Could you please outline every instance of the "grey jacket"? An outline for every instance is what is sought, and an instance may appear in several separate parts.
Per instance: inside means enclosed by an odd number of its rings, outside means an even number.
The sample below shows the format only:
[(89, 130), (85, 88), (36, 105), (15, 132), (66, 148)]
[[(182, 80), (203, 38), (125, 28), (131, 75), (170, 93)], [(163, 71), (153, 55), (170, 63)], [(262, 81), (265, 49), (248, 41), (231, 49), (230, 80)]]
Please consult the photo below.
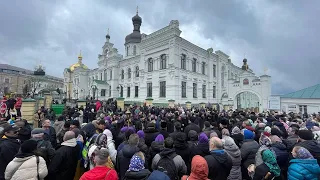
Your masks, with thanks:
[(225, 152), (227, 153), (232, 160), (232, 168), (228, 177), (228, 180), (242, 180), (241, 163), (242, 158), (241, 157), (241, 153), (239, 147), (237, 146), (232, 138), (228, 136), (224, 137), (223, 136), (224, 148)]
[[(186, 174), (187, 172), (187, 167), (184, 161), (180, 155), (176, 155), (173, 159), (174, 164), (175, 162), (176, 169), (178, 173), (178, 176), (181, 177), (181, 176)], [(157, 165), (161, 157), (160, 154), (163, 155), (167, 155), (171, 156), (171, 155), (175, 154), (175, 150), (173, 149), (165, 148), (158, 154), (156, 154), (152, 161), (152, 162), (151, 168), (156, 171)]]

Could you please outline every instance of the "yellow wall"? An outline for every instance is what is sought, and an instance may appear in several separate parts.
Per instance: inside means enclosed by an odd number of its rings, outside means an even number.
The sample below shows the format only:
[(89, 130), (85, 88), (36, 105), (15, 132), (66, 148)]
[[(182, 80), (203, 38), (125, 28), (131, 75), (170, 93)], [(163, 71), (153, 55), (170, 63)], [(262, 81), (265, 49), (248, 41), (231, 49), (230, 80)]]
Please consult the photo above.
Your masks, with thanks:
[(29, 123), (33, 123), (33, 116), (36, 110), (35, 108), (36, 102), (37, 101), (32, 101), (28, 102), (22, 102), (21, 112), (23, 119), (26, 119)]

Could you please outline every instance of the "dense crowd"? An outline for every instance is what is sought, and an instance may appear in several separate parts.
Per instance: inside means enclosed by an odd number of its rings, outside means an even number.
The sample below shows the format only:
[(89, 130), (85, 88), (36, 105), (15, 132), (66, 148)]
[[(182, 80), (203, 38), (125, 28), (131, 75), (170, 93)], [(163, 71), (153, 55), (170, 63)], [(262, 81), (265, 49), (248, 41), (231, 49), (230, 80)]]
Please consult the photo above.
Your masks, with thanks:
[(101, 102), (87, 102), (86, 107), (66, 107), (62, 115), (57, 117), (53, 111), (41, 107), (34, 115), (33, 127), (25, 120), (19, 116), (13, 115), (9, 118), (0, 120), (0, 180), (36, 179), (55, 180), (119, 180), (171, 180), (179, 179), (186, 180), (205, 180), (209, 179), (218, 180), (259, 180), (264, 179), (315, 180), (320, 177), (320, 118), (319, 114), (306, 115), (290, 113), (271, 112), (257, 113), (241, 111), (225, 111), (219, 112), (209, 107), (188, 109), (181, 107), (166, 108), (147, 106), (130, 106), (123, 110), (119, 109), (115, 101)]

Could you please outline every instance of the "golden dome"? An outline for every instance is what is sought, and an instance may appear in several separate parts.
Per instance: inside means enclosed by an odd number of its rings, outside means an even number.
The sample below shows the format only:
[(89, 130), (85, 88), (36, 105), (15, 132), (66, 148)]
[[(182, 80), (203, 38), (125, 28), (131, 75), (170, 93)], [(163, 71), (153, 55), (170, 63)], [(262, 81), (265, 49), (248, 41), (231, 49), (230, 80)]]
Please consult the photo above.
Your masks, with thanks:
[(80, 49), (80, 54), (78, 56), (78, 62), (70, 66), (70, 68), (69, 68), (71, 72), (75, 70), (75, 69), (80, 67), (84, 69), (88, 69), (88, 67), (82, 63), (82, 58), (81, 51)]

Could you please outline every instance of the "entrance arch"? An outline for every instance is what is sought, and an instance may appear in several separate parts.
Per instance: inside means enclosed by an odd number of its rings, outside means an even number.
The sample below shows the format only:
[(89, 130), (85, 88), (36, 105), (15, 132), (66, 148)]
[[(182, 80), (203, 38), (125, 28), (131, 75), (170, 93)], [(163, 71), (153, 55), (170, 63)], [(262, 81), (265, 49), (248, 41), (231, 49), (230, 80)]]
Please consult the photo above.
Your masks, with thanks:
[(239, 110), (247, 110), (257, 112), (259, 112), (260, 107), (262, 102), (262, 100), (258, 94), (252, 91), (245, 91), (247, 90), (239, 92), (235, 95), (234, 102), (234, 107)]

